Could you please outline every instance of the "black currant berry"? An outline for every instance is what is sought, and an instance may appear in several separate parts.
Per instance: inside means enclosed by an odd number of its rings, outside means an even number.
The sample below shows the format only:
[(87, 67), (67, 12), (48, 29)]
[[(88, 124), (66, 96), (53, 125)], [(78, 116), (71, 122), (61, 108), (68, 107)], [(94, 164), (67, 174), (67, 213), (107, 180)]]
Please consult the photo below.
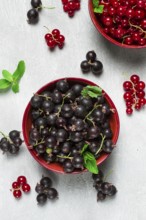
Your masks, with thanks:
[(87, 61), (94, 62), (96, 59), (96, 53), (93, 51), (89, 51), (86, 55), (86, 57)]
[(91, 69), (92, 73), (94, 73), (96, 75), (100, 75), (102, 72), (103, 68), (103, 64), (99, 61), (96, 60), (96, 62), (95, 60), (93, 64), (92, 62)]
[(92, 126), (88, 128), (88, 138), (89, 140), (94, 139), (100, 136), (100, 129), (96, 126)]
[(84, 60), (86, 61), (82, 61), (80, 65), (81, 69), (83, 73), (88, 73), (90, 71), (91, 67), (91, 65), (87, 62), (89, 61)]
[(19, 147), (14, 145), (15, 144), (10, 144), (9, 150), (10, 154), (17, 154), (18, 153), (20, 148)]
[(75, 116), (80, 118), (84, 119), (87, 114), (86, 108), (82, 105), (78, 105), (74, 112)]
[(47, 148), (51, 148), (52, 149), (56, 146), (57, 142), (55, 137), (53, 136), (48, 136), (45, 140), (45, 145)]
[(41, 193), (39, 194), (38, 194), (36, 199), (39, 205), (40, 204), (42, 205), (46, 203), (47, 199), (47, 195), (45, 193)]
[(58, 129), (57, 135), (56, 138), (57, 136), (57, 141), (60, 142), (64, 142), (68, 137), (68, 132), (64, 129)]
[(93, 102), (91, 98), (89, 96), (88, 98), (84, 97), (81, 96), (79, 100), (79, 104), (85, 106), (85, 107), (87, 111), (91, 110), (93, 107)]
[(93, 185), (98, 192), (101, 191), (101, 186), (103, 182), (101, 181), (97, 182), (95, 182), (94, 185)]
[(105, 137), (109, 139), (113, 137), (113, 134), (111, 129), (110, 128), (106, 128), (105, 130), (104, 128), (103, 134)]
[(49, 200), (50, 199), (52, 200), (58, 198), (58, 193), (56, 189), (54, 188), (49, 188), (46, 190), (46, 194)]
[(42, 105), (42, 109), (46, 112), (51, 113), (54, 109), (54, 103), (50, 100), (46, 100), (44, 101), (43, 101)]
[(62, 103), (63, 98), (61, 92), (57, 91), (54, 91), (52, 95), (52, 100), (55, 104), (59, 104)]
[[(42, 97), (38, 96), (40, 95), (35, 95), (31, 98), (30, 102), (31, 106), (35, 108), (40, 108), (41, 107), (42, 99), (43, 101)], [(33, 9), (32, 8), (32, 10), (33, 10)]]
[(56, 125), (58, 128), (65, 127), (67, 123), (67, 120), (66, 119), (62, 117), (58, 117), (56, 120)]
[(64, 104), (61, 110), (61, 116), (65, 117), (66, 118), (71, 118), (73, 116), (73, 112), (72, 108), (70, 104)]
[(36, 8), (41, 7), (42, 3), (41, 0), (31, 0), (31, 4), (33, 8)]
[(68, 88), (69, 90), (69, 85), (67, 81), (65, 80), (61, 80), (56, 83), (56, 88), (63, 93), (67, 92)]
[(66, 99), (65, 97), (65, 101), (70, 101), (68, 102), (74, 101), (76, 97), (75, 92), (71, 89), (67, 91), (65, 95)]
[(108, 196), (114, 196), (117, 192), (117, 190), (115, 186), (113, 185), (110, 186), (110, 191), (108, 192)]
[(42, 154), (46, 152), (46, 146), (44, 144), (40, 144), (36, 146), (35, 149), (38, 154)]
[(78, 131), (82, 131), (84, 129), (85, 125), (84, 121), (83, 120), (78, 118), (74, 123), (75, 130)]
[(71, 141), (77, 143), (75, 142), (79, 142), (83, 140), (83, 136), (81, 132), (71, 132), (70, 135), (70, 139)]
[(30, 138), (31, 140), (38, 141), (40, 139), (40, 135), (39, 131), (35, 128), (32, 128), (30, 132)]
[(67, 173), (69, 173), (73, 172), (74, 168), (73, 164), (72, 164), (71, 160), (68, 159), (66, 160), (65, 161), (63, 164), (64, 171)]
[(35, 190), (38, 194), (39, 192), (39, 194), (44, 192), (44, 188), (41, 184), (37, 184), (35, 188)]
[(51, 154), (45, 153), (43, 156), (44, 160), (49, 164), (50, 163), (55, 162), (56, 158), (56, 156), (54, 154), (50, 153)]
[(64, 142), (61, 147), (61, 152), (65, 154), (69, 154), (72, 146), (72, 142), (66, 141), (68, 142)]
[(33, 120), (35, 120), (40, 117), (41, 114), (40, 113), (38, 110), (32, 110), (31, 115)]
[(9, 138), (10, 136), (11, 140), (15, 140), (13, 139), (21, 137), (20, 136), (20, 132), (16, 130), (11, 131), (9, 134)]
[(0, 144), (0, 148), (4, 153), (9, 151), (10, 147), (10, 143), (6, 140), (6, 141), (3, 140)]
[(81, 92), (83, 88), (84, 87), (80, 84), (76, 84), (72, 86), (72, 89), (76, 95), (76, 97), (80, 96)]
[(22, 142), (21, 138), (18, 137), (13, 140), (14, 145), (18, 147), (22, 145), (23, 141)]
[(94, 154), (97, 152), (100, 146), (100, 143), (97, 141), (92, 141), (91, 143), (90, 141), (89, 147), (90, 151)]
[(48, 177), (44, 177), (40, 180), (40, 184), (45, 188), (50, 188), (52, 185), (52, 180)]
[(72, 163), (75, 168), (78, 168), (82, 169), (83, 167), (83, 165), (84, 161), (82, 156), (80, 155), (75, 155), (72, 160)]
[(31, 9), (27, 12), (28, 22), (28, 23), (32, 24), (36, 24), (38, 22), (39, 18), (39, 14), (37, 10), (35, 9)]
[(100, 190), (97, 194), (97, 201), (101, 201), (105, 200), (106, 196), (106, 194), (105, 194), (101, 191)]
[(47, 127), (42, 129), (41, 130), (41, 137), (44, 137), (42, 138), (47, 137), (48, 137), (50, 133), (48, 128)]
[(93, 177), (94, 182), (98, 182), (102, 181), (102, 180), (104, 176), (102, 171), (100, 169), (98, 174), (92, 174), (92, 179)]
[(102, 148), (104, 152), (109, 153), (111, 153), (114, 148), (113, 144), (111, 139), (108, 139), (104, 141), (104, 143), (103, 148)]
[(36, 124), (34, 125), (40, 129), (45, 128), (47, 125), (47, 119), (42, 117), (41, 117), (37, 119), (36, 119), (34, 124)]
[(111, 184), (107, 182), (103, 182), (101, 186), (101, 189), (104, 194), (108, 195), (110, 193), (111, 187), (110, 189), (111, 185)]

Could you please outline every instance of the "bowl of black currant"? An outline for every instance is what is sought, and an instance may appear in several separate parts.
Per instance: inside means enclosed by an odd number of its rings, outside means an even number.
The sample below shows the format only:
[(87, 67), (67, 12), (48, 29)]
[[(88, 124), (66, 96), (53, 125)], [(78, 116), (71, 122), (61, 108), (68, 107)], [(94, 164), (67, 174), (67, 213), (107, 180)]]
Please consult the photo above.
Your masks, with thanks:
[(61, 79), (58, 79), (45, 85), (32, 96), (25, 110), (23, 118), (23, 134), (26, 145), (29, 151), (36, 161), (49, 170), (60, 173), (80, 173), (88, 170), (92, 173), (98, 174), (98, 165), (102, 163), (111, 153), (115, 147), (119, 134), (119, 130), (120, 126), (118, 112), (113, 102), (106, 92), (100, 87), (94, 83), (84, 79), (78, 78), (65, 78)]

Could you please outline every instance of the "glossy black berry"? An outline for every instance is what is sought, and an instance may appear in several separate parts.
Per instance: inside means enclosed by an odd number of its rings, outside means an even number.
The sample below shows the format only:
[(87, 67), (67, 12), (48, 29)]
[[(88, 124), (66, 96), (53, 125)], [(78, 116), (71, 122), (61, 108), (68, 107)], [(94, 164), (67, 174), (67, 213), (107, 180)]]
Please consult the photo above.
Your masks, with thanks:
[(31, 0), (31, 4), (33, 8), (37, 8), (41, 6), (42, 4), (41, 0)]
[(82, 131), (84, 129), (85, 125), (84, 121), (83, 120), (78, 118), (74, 123), (74, 125), (73, 125), (75, 130), (78, 131)]
[(38, 194), (39, 192), (39, 194), (44, 192), (44, 188), (41, 184), (37, 184), (35, 188), (35, 190)]
[(74, 112), (75, 116), (80, 118), (84, 119), (87, 114), (87, 110), (86, 110), (85, 106), (82, 105), (78, 105)]
[(76, 84), (72, 86), (72, 89), (76, 95), (77, 98), (79, 95), (80, 95), (83, 88), (84, 87), (80, 84)]
[(48, 188), (52, 186), (52, 180), (48, 177), (44, 177), (40, 180), (40, 184), (45, 188)]
[(103, 132), (103, 134), (107, 139), (111, 139), (113, 136), (112, 130), (110, 128), (106, 128)]
[(66, 141), (68, 142), (64, 142), (61, 147), (61, 149), (62, 153), (67, 154), (69, 154), (72, 146), (72, 142)]
[(42, 154), (46, 152), (46, 146), (44, 144), (40, 144), (36, 146), (35, 149), (38, 154)]
[(38, 194), (36, 199), (38, 203), (39, 204), (44, 205), (46, 203), (47, 199), (47, 195), (45, 193), (42, 193)]
[(83, 165), (84, 161), (82, 156), (80, 155), (75, 155), (72, 160), (72, 163), (75, 168), (81, 168), (79, 169), (83, 168)]
[(48, 198), (48, 199), (52, 200), (57, 198), (58, 197), (58, 193), (56, 189), (54, 188), (49, 188), (46, 190), (46, 194)]
[(50, 133), (48, 128), (47, 127), (42, 129), (41, 130), (41, 137), (45, 138), (45, 137), (49, 136)]
[(59, 128), (65, 127), (67, 124), (67, 119), (66, 119), (62, 117), (58, 117), (56, 120), (56, 126)]
[(8, 141), (4, 141), (4, 139), (0, 144), (0, 148), (4, 153), (9, 151), (10, 147), (10, 143)]
[(61, 116), (65, 117), (66, 118), (71, 118), (73, 116), (73, 112), (72, 108), (70, 104), (64, 104), (61, 110)]
[(9, 150), (10, 154), (14, 154), (14, 155), (18, 153), (20, 148), (19, 147), (14, 145), (15, 144), (10, 144)]
[(83, 73), (88, 73), (90, 71), (91, 67), (91, 65), (87, 62), (89, 61), (84, 60), (86, 61), (82, 61), (80, 65), (81, 69)]
[(103, 182), (101, 181), (97, 181), (99, 182), (95, 182), (94, 185), (93, 185), (98, 192), (101, 191), (101, 186)]
[(103, 68), (103, 64), (99, 61), (94, 61), (94, 63), (92, 63), (91, 69), (92, 73), (95, 73), (93, 74), (98, 75), (102, 73)]
[(111, 184), (107, 182), (103, 182), (101, 186), (101, 189), (104, 194), (108, 195), (111, 189), (110, 186), (111, 188)]
[(69, 173), (73, 172), (74, 168), (73, 164), (72, 164), (71, 160), (68, 159), (66, 160), (65, 161), (63, 164), (64, 171), (67, 173)]
[(33, 24), (37, 23), (39, 19), (39, 14), (37, 10), (35, 9), (31, 9), (27, 12), (28, 22), (28, 23)]
[(115, 186), (113, 184), (112, 186), (111, 184), (110, 189), (108, 193), (108, 196), (114, 196), (117, 192), (117, 190)]
[(40, 117), (40, 112), (37, 110), (32, 110), (31, 115), (33, 120), (35, 120)]
[(100, 136), (100, 129), (96, 126), (92, 126), (88, 128), (88, 139), (91, 140), (96, 138)]
[(71, 89), (67, 91), (65, 95), (66, 99), (65, 97), (65, 101), (69, 101), (70, 102), (75, 100), (76, 96), (75, 92)]
[(39, 128), (40, 129), (45, 128), (47, 125), (47, 119), (42, 117), (41, 117), (35, 120), (35, 126)]
[(23, 141), (21, 140), (22, 139), (18, 137), (14, 139), (13, 140), (14, 145), (18, 147), (21, 146)]
[(86, 57), (87, 61), (94, 62), (96, 59), (96, 53), (93, 51), (89, 51), (86, 55)]
[(105, 194), (101, 191), (100, 190), (97, 194), (97, 201), (101, 201), (105, 200), (106, 196), (106, 194)]
[(59, 104), (62, 103), (63, 97), (62, 98), (62, 93), (58, 91), (54, 91), (52, 95), (52, 100), (55, 104)]
[(93, 177), (94, 182), (98, 182), (102, 181), (103, 177), (104, 176), (102, 171), (100, 169), (98, 174), (92, 174), (92, 179)]
[(47, 148), (51, 148), (52, 149), (56, 146), (57, 142), (55, 137), (53, 136), (49, 136), (47, 137), (46, 137), (45, 141), (45, 145)]
[(40, 135), (39, 131), (35, 128), (32, 128), (30, 132), (30, 138), (31, 140), (38, 141), (40, 139)]
[(87, 99), (87, 97), (83, 97), (81, 96), (79, 100), (79, 104), (85, 106), (86, 110), (88, 110), (88, 111), (92, 109), (93, 107), (93, 103), (92, 98), (88, 97)]
[(10, 136), (11, 140), (15, 140), (13, 139), (18, 138), (20, 137), (20, 132), (16, 130), (12, 130), (14, 131), (9, 132), (9, 138)]
[(57, 139), (58, 142), (63, 142), (67, 139), (68, 135), (68, 132), (64, 129), (58, 129), (57, 136), (56, 135)]
[(54, 103), (50, 100), (46, 100), (44, 101), (43, 101), (42, 105), (42, 109), (46, 112), (51, 113), (54, 109)]
[(55, 162), (56, 158), (56, 156), (54, 154), (50, 153), (51, 154), (45, 153), (43, 156), (44, 160), (49, 164), (50, 163)]
[(70, 135), (70, 139), (71, 141), (77, 143), (75, 142), (79, 142), (83, 140), (83, 136), (81, 132), (71, 132)]
[(68, 88), (69, 90), (69, 85), (67, 81), (65, 80), (61, 80), (56, 83), (56, 88), (63, 93), (67, 92)]

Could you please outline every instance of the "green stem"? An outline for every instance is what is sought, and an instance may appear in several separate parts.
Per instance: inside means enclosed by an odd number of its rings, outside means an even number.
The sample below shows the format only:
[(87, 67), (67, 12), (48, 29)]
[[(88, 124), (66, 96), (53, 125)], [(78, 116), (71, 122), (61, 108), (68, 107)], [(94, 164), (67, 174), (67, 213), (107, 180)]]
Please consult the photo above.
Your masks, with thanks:
[(55, 9), (55, 7), (50, 7), (40, 6), (36, 8), (36, 10), (43, 9)]
[(57, 157), (67, 159), (72, 159), (74, 157), (65, 156), (57, 155)]
[(12, 142), (9, 137), (10, 136), (6, 136), (3, 132), (0, 131), (0, 134), (5, 138), (11, 143), (12, 143)]
[(38, 142), (34, 145), (32, 146), (34, 147), (38, 146), (40, 144), (44, 144), (45, 143), (43, 139), (41, 142)]
[(86, 119), (91, 120), (89, 117), (95, 109), (101, 106), (102, 105), (95, 104), (94, 108), (88, 113), (84, 119), (84, 123)]
[(95, 154), (97, 155), (101, 150), (103, 146), (104, 141), (106, 137), (101, 134), (100, 134), (102, 138), (101, 143), (99, 148)]
[(145, 31), (139, 26), (135, 25), (130, 22), (130, 19), (129, 22), (130, 26), (135, 27), (137, 29), (141, 30), (143, 34), (144, 32), (146, 37), (146, 31)]
[(60, 114), (60, 113), (65, 101), (66, 97), (68, 97), (68, 95), (67, 95), (63, 97), (62, 103), (60, 107), (58, 113), (57, 111), (58, 118)]

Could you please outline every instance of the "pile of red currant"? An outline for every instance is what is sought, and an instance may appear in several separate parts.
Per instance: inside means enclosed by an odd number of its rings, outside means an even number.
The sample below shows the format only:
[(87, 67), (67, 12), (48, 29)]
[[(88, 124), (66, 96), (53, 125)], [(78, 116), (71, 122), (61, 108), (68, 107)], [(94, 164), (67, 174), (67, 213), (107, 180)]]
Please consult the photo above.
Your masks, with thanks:
[(48, 32), (45, 36), (45, 39), (47, 44), (50, 49), (54, 49), (56, 47), (54, 46), (58, 46), (61, 50), (62, 49), (64, 45), (65, 37), (62, 35), (61, 35), (59, 30), (57, 29), (53, 29), (49, 34)]
[(63, 8), (64, 11), (67, 12), (69, 17), (73, 17), (75, 13), (75, 11), (80, 10), (80, 0), (62, 0)]
[(146, 45), (146, 1), (144, 0), (127, 0), (129, 1), (123, 0), (100, 0), (99, 3), (104, 6), (103, 12), (97, 15), (103, 27), (105, 33), (119, 42), (120, 42), (127, 45), (137, 45), (141, 46)]
[(12, 183), (12, 189), (11, 191), (13, 192), (13, 196), (16, 198), (20, 198), (22, 195), (22, 194), (21, 190), (26, 193), (30, 192), (31, 189), (29, 183), (28, 185), (27, 180), (25, 176), (20, 176), (16, 179), (18, 180)]
[(126, 81), (123, 83), (123, 87), (125, 91), (124, 95), (123, 97), (126, 103), (126, 113), (130, 115), (133, 113), (133, 107), (136, 110), (140, 110), (146, 103), (144, 88), (145, 90), (145, 83), (142, 81), (140, 81), (140, 77), (137, 75), (133, 75), (130, 77), (130, 81)]

